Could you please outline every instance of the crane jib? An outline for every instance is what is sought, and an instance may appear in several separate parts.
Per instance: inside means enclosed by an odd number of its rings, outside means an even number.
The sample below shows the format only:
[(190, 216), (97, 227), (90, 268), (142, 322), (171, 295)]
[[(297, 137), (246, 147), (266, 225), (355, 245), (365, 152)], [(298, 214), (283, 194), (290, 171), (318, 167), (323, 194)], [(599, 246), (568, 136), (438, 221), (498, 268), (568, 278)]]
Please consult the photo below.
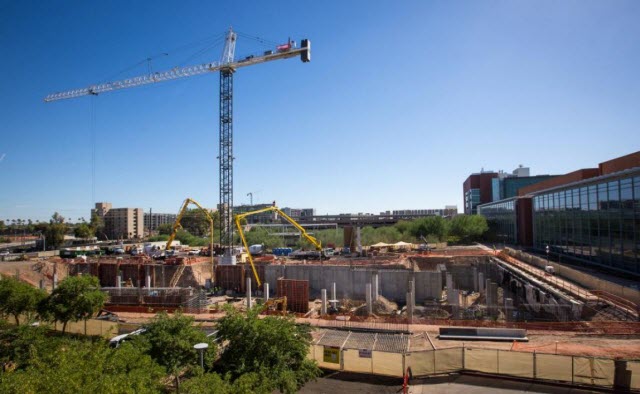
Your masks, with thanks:
[(177, 68), (177, 67), (170, 70), (129, 78), (123, 80), (93, 85), (88, 87), (59, 92), (48, 95), (44, 98), (44, 102), (49, 102), (91, 95), (96, 95), (107, 92), (117, 90), (184, 78), (203, 74), (211, 72), (216, 72), (223, 68), (230, 68), (234, 69), (275, 60), (290, 58), (299, 55), (302, 61), (306, 62), (310, 61), (310, 40), (304, 39), (300, 48), (293, 48), (282, 52), (278, 52), (257, 56), (251, 56), (241, 60), (229, 63), (213, 62)]

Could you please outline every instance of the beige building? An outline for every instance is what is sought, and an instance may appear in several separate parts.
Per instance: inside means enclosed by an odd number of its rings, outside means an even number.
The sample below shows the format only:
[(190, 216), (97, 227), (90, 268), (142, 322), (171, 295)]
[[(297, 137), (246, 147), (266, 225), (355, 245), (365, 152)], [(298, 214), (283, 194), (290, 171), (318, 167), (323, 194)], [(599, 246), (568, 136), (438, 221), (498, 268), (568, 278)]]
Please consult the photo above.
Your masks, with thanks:
[[(96, 212), (99, 217), (103, 218), (105, 229), (104, 233), (110, 240), (119, 239), (126, 239), (143, 238), (144, 222), (144, 214), (142, 208), (113, 208), (111, 203), (102, 202), (96, 203), (93, 212)], [(103, 234), (97, 234), (99, 237)]]

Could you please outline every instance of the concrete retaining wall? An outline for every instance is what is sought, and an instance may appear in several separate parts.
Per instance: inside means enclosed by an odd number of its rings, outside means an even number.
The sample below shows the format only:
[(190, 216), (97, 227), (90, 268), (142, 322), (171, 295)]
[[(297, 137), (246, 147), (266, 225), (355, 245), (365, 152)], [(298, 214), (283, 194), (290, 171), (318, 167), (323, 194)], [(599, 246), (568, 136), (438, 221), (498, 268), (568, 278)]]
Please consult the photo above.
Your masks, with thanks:
[(338, 299), (348, 298), (365, 300), (366, 283), (372, 283), (372, 276), (374, 272), (378, 272), (379, 278), (379, 294), (390, 300), (405, 303), (409, 280), (415, 279), (416, 297), (417, 302), (420, 303), (426, 299), (440, 298), (442, 287), (442, 277), (440, 272), (430, 271), (413, 272), (406, 270), (393, 270), (362, 268), (354, 268), (346, 266), (298, 265), (270, 265), (265, 267), (265, 279), (272, 289), (277, 286), (277, 279), (281, 277), (288, 279), (308, 280), (310, 297), (316, 298), (320, 296), (321, 289), (331, 290), (332, 283), (336, 283)]

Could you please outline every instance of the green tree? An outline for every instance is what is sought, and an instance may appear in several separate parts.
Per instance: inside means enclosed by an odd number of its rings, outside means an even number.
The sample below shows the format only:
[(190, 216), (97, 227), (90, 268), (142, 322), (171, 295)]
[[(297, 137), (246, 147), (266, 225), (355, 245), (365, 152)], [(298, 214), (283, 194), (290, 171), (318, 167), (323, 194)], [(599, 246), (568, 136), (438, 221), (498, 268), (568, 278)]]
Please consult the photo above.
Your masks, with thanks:
[(64, 236), (67, 232), (67, 226), (65, 223), (65, 218), (55, 212), (52, 217), (44, 232), (46, 243), (51, 248), (55, 249), (61, 246), (64, 242)]
[(194, 321), (193, 317), (183, 315), (179, 312), (170, 317), (165, 311), (155, 316), (149, 324), (145, 325), (146, 331), (143, 335), (137, 336), (132, 343), (142, 349), (153, 359), (170, 373), (174, 379), (176, 391), (180, 390), (180, 375), (190, 369), (197, 369), (199, 365), (199, 352), (192, 347), (198, 343), (208, 343), (209, 347), (205, 353), (205, 368), (211, 368), (216, 354), (216, 345), (199, 327), (193, 325)]
[(431, 216), (428, 217), (417, 219), (410, 222), (407, 230), (411, 235), (417, 239), (421, 239), (421, 237), (438, 239), (436, 240), (441, 241), (446, 239), (448, 229), (445, 219), (439, 216)]
[(225, 316), (218, 323), (218, 337), (228, 344), (224, 349), (218, 364), (222, 372), (229, 375), (233, 381), (244, 378), (253, 381), (251, 385), (259, 387), (267, 393), (277, 389), (284, 393), (294, 393), (307, 382), (319, 376), (320, 371), (315, 362), (307, 358), (308, 349), (311, 343), (310, 326), (302, 325), (296, 325), (293, 317), (279, 317), (271, 316), (260, 318), (261, 307), (255, 307), (249, 310), (245, 315), (231, 307), (227, 307)]
[(467, 243), (479, 240), (488, 230), (488, 225), (486, 219), (480, 215), (456, 215), (449, 223), (449, 234), (457, 238), (460, 242)]
[(326, 245), (332, 244), (337, 247), (341, 247), (343, 243), (343, 233), (342, 229), (328, 229), (322, 230), (314, 231), (314, 237), (320, 241), (323, 246), (328, 246)]
[(172, 231), (172, 224), (166, 223), (164, 224), (162, 224), (157, 227), (158, 233), (161, 235), (170, 235)]
[(20, 281), (12, 277), (0, 279), (0, 313), (11, 315), (15, 318), (16, 325), (19, 325), (19, 317), (23, 315), (29, 318), (36, 312), (39, 304), (46, 296), (45, 292), (26, 283)]
[(210, 234), (210, 223), (204, 212), (198, 208), (196, 209), (191, 209), (186, 211), (181, 219), (181, 224), (184, 229), (193, 235), (201, 237)]
[(232, 386), (228, 381), (220, 377), (220, 375), (212, 372), (213, 373), (206, 373), (198, 374), (184, 382), (181, 388), (181, 392), (188, 394), (226, 394), (232, 392)]
[(84, 275), (82, 276), (68, 277), (62, 281), (56, 289), (40, 304), (39, 311), (41, 316), (50, 321), (59, 321), (63, 323), (63, 327), (62, 331), (64, 334), (68, 322), (71, 321), (87, 320), (97, 313), (103, 306), (108, 296), (100, 290), (98, 278), (93, 276)]
[(78, 238), (85, 239), (92, 238), (94, 235), (94, 231), (88, 224), (84, 223), (80, 223), (75, 227), (74, 231), (74, 235)]
[(268, 249), (284, 246), (284, 242), (282, 238), (274, 235), (266, 229), (261, 227), (254, 227), (249, 231), (244, 233), (246, 240), (248, 245), (262, 244)]
[(29, 325), (23, 325), (14, 327), (0, 327), (0, 364), (8, 363), (12, 363), (19, 368), (25, 368), (32, 364), (33, 359), (32, 354), (35, 350), (42, 354), (54, 353), (59, 342), (59, 338), (51, 336), (48, 328), (43, 326), (33, 327)]
[(105, 228), (104, 219), (98, 215), (96, 211), (92, 211), (91, 217), (89, 225), (92, 231), (94, 236), (96, 236), (101, 239), (106, 239), (106, 235), (104, 234)]
[(73, 340), (54, 337), (50, 337), (45, 341), (39, 340), (30, 346), (27, 353), (31, 356), (27, 365), (18, 365), (18, 369), (12, 373), (0, 375), (0, 392), (9, 394), (36, 393), (143, 393), (147, 394), (163, 392), (161, 380), (164, 376), (164, 370), (148, 356), (129, 344), (125, 344), (117, 349), (110, 349), (104, 341), (94, 342), (87, 340)]

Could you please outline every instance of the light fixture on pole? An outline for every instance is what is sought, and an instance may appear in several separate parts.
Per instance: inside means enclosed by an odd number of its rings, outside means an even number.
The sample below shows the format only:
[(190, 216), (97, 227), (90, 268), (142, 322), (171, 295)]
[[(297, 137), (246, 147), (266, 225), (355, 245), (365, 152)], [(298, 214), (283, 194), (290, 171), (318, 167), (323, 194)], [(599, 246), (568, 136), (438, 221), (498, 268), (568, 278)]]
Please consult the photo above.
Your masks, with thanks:
[(194, 344), (194, 349), (198, 350), (200, 354), (200, 364), (202, 369), (204, 369), (204, 351), (210, 346), (206, 343), (199, 343), (195, 345)]

